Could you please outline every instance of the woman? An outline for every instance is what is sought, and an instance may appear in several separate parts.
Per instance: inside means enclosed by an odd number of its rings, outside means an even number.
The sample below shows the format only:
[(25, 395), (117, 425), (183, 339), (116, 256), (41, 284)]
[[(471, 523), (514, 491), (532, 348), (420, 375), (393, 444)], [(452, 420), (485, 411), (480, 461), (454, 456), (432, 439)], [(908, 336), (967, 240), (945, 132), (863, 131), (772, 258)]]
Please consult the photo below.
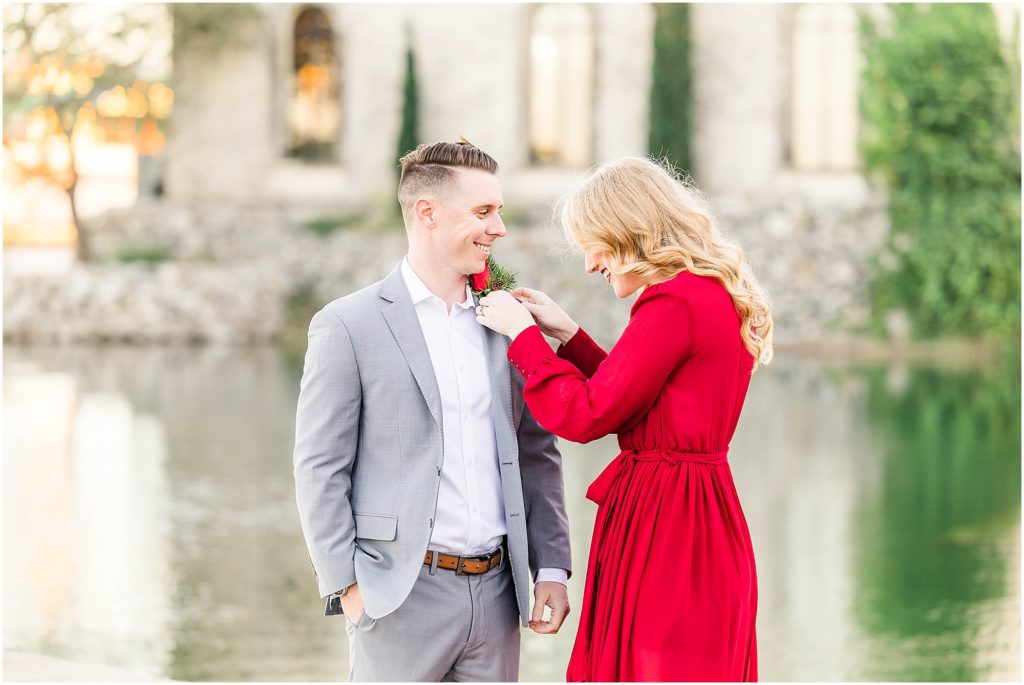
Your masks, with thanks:
[[(587, 273), (601, 272), (621, 299), (640, 291), (621, 339), (607, 354), (543, 292), (524, 288), (491, 294), (481, 300), (478, 321), (513, 339), (507, 357), (526, 378), (525, 399), (534, 417), (554, 434), (582, 444), (615, 432), (621, 452), (588, 489), (587, 497), (599, 505), (591, 549), (579, 630), (566, 675), (569, 681), (753, 681), (757, 679), (755, 625), (757, 586), (752, 544), (727, 461), (727, 452), (754, 369), (772, 358), (772, 322), (768, 298), (745, 264), (741, 249), (718, 232), (694, 193), (660, 166), (645, 159), (627, 158), (603, 165), (563, 206), (562, 222), (568, 237), (585, 252)], [(554, 354), (541, 333), (557, 338), (562, 344)]]

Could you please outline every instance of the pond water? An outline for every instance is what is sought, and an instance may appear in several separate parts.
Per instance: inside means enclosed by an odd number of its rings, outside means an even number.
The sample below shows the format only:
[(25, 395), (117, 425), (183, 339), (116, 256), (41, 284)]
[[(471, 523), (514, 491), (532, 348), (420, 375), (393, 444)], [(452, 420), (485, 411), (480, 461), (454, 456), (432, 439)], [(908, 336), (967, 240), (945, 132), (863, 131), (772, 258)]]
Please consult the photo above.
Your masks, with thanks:
[[(343, 618), (325, 618), (297, 520), (290, 463), (300, 364), (274, 348), (4, 348), (4, 641), (7, 648), (129, 667), (139, 672), (182, 680), (344, 681), (348, 672)], [(1020, 680), (1020, 369), (959, 370), (900, 366), (839, 366), (785, 356), (755, 376), (729, 458), (754, 543), (759, 579), (758, 641), (761, 680)], [(595, 506), (583, 497), (588, 484), (617, 452), (613, 436), (584, 446), (561, 441), (576, 575), (569, 585), (574, 612), (556, 637), (524, 633), (521, 679), (562, 681), (576, 626)]]

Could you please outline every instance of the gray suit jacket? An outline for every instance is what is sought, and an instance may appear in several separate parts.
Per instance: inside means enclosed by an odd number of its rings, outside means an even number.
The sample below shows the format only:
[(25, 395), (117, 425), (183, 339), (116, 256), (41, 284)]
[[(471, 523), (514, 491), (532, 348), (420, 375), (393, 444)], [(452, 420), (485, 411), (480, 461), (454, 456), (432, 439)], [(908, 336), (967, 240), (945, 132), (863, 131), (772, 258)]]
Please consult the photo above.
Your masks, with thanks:
[[(433, 526), (442, 462), (441, 399), (426, 343), (399, 265), (382, 281), (329, 303), (312, 318), (297, 410), (294, 457), (297, 503), (302, 526), (322, 598), (358, 581), (368, 616), (376, 619), (395, 611), (409, 595), (423, 561)], [(529, 617), (529, 568), (572, 568), (560, 457), (554, 437), (536, 422), (523, 401), (524, 378), (507, 361), (508, 338), (487, 328), (488, 355), (493, 395), (492, 405), (504, 499), (509, 553), (520, 615), (525, 626)]]

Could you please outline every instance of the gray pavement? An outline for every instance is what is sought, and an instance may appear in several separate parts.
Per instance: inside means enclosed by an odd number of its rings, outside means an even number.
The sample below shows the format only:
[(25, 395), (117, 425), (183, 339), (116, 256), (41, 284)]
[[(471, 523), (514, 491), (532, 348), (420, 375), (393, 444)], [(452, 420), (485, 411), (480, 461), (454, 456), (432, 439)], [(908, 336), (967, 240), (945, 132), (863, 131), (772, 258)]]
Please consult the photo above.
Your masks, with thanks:
[(8, 682), (169, 682), (168, 680), (143, 674), (119, 667), (93, 663), (74, 661), (36, 654), (4, 649), (3, 658), (3, 681)]

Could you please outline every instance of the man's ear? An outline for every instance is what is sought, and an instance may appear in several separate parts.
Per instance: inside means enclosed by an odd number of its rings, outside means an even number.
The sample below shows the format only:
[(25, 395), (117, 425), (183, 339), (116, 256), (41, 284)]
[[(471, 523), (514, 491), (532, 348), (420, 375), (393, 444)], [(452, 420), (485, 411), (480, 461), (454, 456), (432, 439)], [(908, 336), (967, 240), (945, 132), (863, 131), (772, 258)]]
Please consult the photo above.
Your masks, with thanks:
[(414, 203), (413, 212), (415, 217), (426, 226), (431, 227), (435, 227), (435, 204), (430, 200), (425, 198), (421, 198)]

